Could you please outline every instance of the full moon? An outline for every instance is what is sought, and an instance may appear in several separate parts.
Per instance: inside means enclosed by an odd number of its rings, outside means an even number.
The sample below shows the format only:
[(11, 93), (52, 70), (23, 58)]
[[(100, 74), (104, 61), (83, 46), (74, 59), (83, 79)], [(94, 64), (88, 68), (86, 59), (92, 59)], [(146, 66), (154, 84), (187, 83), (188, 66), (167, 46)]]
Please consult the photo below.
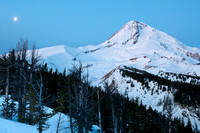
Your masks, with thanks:
[(13, 17), (13, 21), (17, 22), (18, 20), (18, 18), (17, 17)]

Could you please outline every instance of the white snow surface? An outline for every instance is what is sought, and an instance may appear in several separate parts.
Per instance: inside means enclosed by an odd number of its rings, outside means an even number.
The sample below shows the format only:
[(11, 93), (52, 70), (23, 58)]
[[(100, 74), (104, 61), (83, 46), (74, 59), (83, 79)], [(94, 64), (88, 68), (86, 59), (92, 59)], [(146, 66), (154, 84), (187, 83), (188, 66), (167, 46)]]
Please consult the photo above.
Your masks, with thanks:
[(14, 121), (9, 120), (2, 118), (0, 118), (0, 132), (3, 133), (28, 133), (26, 132), (31, 133), (37, 133), (38, 131), (36, 128), (36, 127), (21, 123)]
[[(2, 118), (0, 118), (0, 132), (3, 133), (38, 133), (37, 126), (35, 125), (30, 125), (22, 123), (15, 121), (9, 120)], [(46, 133), (55, 133), (57, 128), (56, 128), (58, 120), (58, 114), (56, 114), (50, 118), (49, 119), (47, 122), (50, 126), (50, 128), (42, 132)], [(66, 129), (60, 130), (60, 133), (67, 133), (65, 132), (69, 133), (71, 132), (69, 126), (69, 120), (68, 116), (67, 116), (63, 114), (62, 113), (63, 120), (62, 118), (63, 124), (62, 122), (60, 126)]]

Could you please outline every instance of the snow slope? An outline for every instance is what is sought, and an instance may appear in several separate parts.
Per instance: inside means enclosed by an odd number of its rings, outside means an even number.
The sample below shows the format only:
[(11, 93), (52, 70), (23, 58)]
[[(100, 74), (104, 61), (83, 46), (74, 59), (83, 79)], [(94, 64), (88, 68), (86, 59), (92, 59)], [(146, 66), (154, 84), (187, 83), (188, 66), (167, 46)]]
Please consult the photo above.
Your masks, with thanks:
[(26, 132), (32, 133), (36, 133), (38, 132), (36, 128), (36, 127), (21, 123), (9, 120), (8, 120), (1, 118), (0, 119), (0, 132), (3, 133), (28, 133)]
[[(3, 133), (38, 133), (37, 127), (36, 125), (34, 126), (22, 123), (20, 123), (16, 121), (9, 120), (2, 118), (0, 118), (0, 132)], [(57, 128), (56, 129), (58, 119), (59, 117), (57, 113), (56, 115), (52, 116), (47, 122), (49, 125), (49, 129), (45, 130), (44, 133), (55, 133)], [(64, 129), (59, 131), (61, 132), (59, 133), (67, 133), (65, 132), (69, 133), (71, 132), (69, 126), (69, 120), (68, 116), (67, 116), (63, 114), (62, 113), (63, 120), (62, 118), (63, 123), (61, 123), (61, 127)]]
[[(109, 83), (111, 83), (113, 79), (118, 86), (118, 90), (120, 94), (124, 94), (127, 93), (130, 99), (138, 100), (140, 104), (140, 102), (147, 108), (151, 107), (153, 110), (157, 110), (159, 112), (163, 114), (164, 113), (165, 115), (165, 112), (163, 112), (163, 105), (164, 97), (167, 97), (168, 95), (174, 99), (173, 92), (168, 92), (168, 87), (164, 85), (160, 85), (160, 88), (166, 87), (165, 88), (167, 89), (164, 91), (161, 89), (159, 89), (158, 83), (155, 81), (149, 81), (146, 78), (148, 87), (144, 87), (141, 83), (134, 79), (126, 76), (125, 77), (121, 76), (122, 74), (120, 71), (120, 69), (127, 70), (123, 65), (112, 70), (110, 70), (112, 71), (101, 79), (106, 80), (108, 80)], [(172, 112), (172, 117), (175, 118), (181, 118), (185, 122), (185, 126), (188, 122), (188, 120), (190, 120), (192, 125), (194, 129), (196, 123), (198, 128), (200, 131), (200, 119), (197, 115), (195, 109), (192, 107), (185, 107), (181, 105), (178, 103), (173, 103)], [(132, 71), (130, 70), (129, 70), (130, 72)], [(132, 83), (133, 85), (133, 86), (131, 85)]]

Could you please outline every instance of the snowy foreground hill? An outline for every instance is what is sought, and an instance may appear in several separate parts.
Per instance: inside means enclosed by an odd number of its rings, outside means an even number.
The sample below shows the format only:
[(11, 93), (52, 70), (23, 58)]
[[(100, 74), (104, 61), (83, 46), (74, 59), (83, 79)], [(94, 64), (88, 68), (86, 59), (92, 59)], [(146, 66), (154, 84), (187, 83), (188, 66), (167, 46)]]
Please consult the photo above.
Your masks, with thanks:
[[(162, 101), (167, 94), (174, 98), (173, 94), (176, 90), (169, 92), (167, 91), (170, 87), (157, 81), (146, 78), (144, 74), (143, 77), (147, 82), (145, 86), (136, 78), (127, 75), (123, 75), (122, 71), (128, 71), (134, 74), (145, 73), (152, 74), (167, 80), (168, 81), (175, 81), (200, 85), (200, 49), (190, 47), (183, 44), (174, 38), (141, 22), (134, 21), (130, 21), (120, 30), (114, 34), (107, 40), (101, 44), (96, 46), (89, 45), (84, 47), (74, 48), (63, 45), (39, 49), (39, 53), (50, 68), (58, 69), (58, 71), (63, 72), (64, 68), (70, 69), (74, 61), (72, 60), (80, 61), (86, 66), (88, 66), (92, 84), (97, 86), (101, 86), (102, 81), (106, 80), (110, 81), (115, 80), (118, 85), (118, 89), (121, 94), (124, 94), (126, 89), (130, 98), (138, 99), (144, 105), (148, 107), (150, 106), (154, 109), (164, 114)], [(175, 101), (173, 111), (173, 117), (178, 117), (182, 119), (187, 123), (189, 119), (194, 127), (196, 123), (200, 130), (200, 119), (198, 114), (199, 109), (183, 105)], [(164, 91), (158, 88), (167, 88)]]
[[(21, 123), (14, 121), (9, 120), (2, 118), (0, 118), (0, 132), (3, 133), (38, 133), (37, 127), (38, 128), (36, 125), (34, 126), (22, 123)], [(56, 122), (57, 122), (59, 117), (57, 116), (59, 115), (56, 115), (52, 117), (47, 121), (49, 124), (49, 129), (47, 129), (47, 130), (43, 132), (45, 133), (52, 133), (56, 132)], [(67, 129), (63, 129), (63, 130), (59, 132), (61, 133), (70, 133), (70, 129), (68, 128)], [(64, 123), (65, 122), (69, 121), (69, 118), (63, 114), (62, 115), (66, 118), (63, 118)], [(69, 128), (69, 123), (62, 124), (63, 128), (66, 128), (68, 126)]]
[[(7, 119), (1, 118), (0, 116), (0, 133), (38, 133), (38, 129), (37, 131), (38, 126), (36, 125), (30, 125), (18, 122), (16, 117), (14, 117), (12, 121)], [(49, 128), (45, 131), (43, 132), (46, 133), (51, 133), (56, 132), (56, 125), (59, 119), (59, 114), (56, 114), (54, 115), (48, 119)], [(68, 116), (61, 113), (61, 116), (64, 118), (62, 119), (63, 123), (61, 125), (62, 128), (66, 128), (59, 133), (64, 133), (68, 132), (70, 133), (70, 129), (68, 128), (70, 124), (69, 123), (69, 118)], [(52, 113), (53, 109), (45, 107), (45, 109), (46, 113)], [(1, 96), (0, 99), (0, 105), (3, 105), (2, 104), (4, 100), (4, 96)], [(0, 110), (2, 110), (2, 106), (1, 106), (0, 106)]]
[[(18, 122), (16, 117), (12, 120), (5, 119), (0, 117), (0, 133), (38, 133), (38, 129), (37, 131), (38, 126), (36, 125), (30, 125), (23, 123)], [(45, 133), (55, 133), (57, 130), (57, 124), (59, 120), (59, 116), (61, 119), (60, 124), (59, 133), (71, 133), (70, 126), (69, 117), (66, 115), (62, 113), (59, 113), (55, 114), (48, 119), (47, 122), (49, 126), (50, 127), (46, 130), (42, 132)], [(53, 109), (46, 107), (45, 108), (45, 112), (53, 114)], [(93, 126), (91, 130), (93, 131), (90, 133), (96, 133), (98, 129), (98, 127), (94, 125)], [(0, 105), (2, 104), (4, 100), (4, 96), (1, 96), (0, 99)], [(0, 110), (2, 110), (2, 106), (0, 106)]]

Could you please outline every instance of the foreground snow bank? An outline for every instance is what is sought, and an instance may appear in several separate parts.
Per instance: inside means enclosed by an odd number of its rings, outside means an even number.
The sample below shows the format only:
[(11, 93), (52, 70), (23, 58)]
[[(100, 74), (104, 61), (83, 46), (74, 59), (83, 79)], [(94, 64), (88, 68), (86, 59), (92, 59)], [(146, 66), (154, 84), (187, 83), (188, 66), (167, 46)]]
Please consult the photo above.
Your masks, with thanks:
[(0, 118), (0, 132), (3, 133), (38, 133), (37, 127), (28, 125), (26, 124), (13, 121), (4, 119), (5, 118)]
[[(0, 132), (3, 133), (38, 133), (37, 126), (35, 125), (29, 125), (22, 123), (10, 120), (4, 119), (5, 118), (0, 118)], [(69, 118), (68, 116), (61, 113), (57, 113), (59, 114), (56, 114), (50, 118), (49, 119), (47, 122), (49, 124), (49, 128), (43, 133), (52, 133), (56, 132), (58, 120), (59, 120), (59, 115), (61, 118), (59, 131), (61, 131), (58, 133), (70, 133), (70, 129)]]

